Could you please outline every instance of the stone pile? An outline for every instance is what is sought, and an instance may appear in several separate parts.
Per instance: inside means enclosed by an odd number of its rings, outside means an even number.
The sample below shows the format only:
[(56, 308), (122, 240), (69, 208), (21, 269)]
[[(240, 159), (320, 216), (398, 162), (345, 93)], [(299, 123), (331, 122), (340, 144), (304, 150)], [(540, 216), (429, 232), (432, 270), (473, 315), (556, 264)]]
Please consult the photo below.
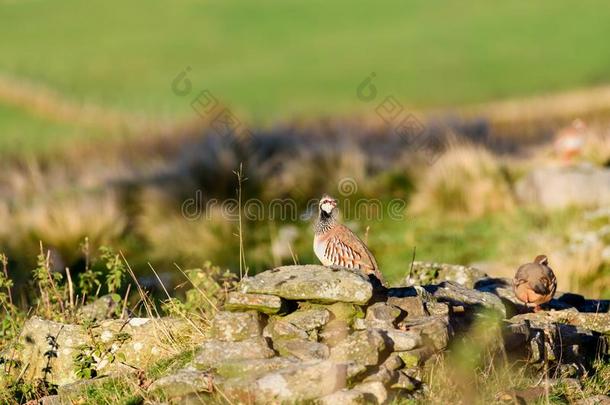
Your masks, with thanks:
[(202, 385), (183, 383), (180, 390), (175, 390), (176, 380), (197, 381), (194, 377), (204, 375), (213, 380), (217, 391), (236, 403), (275, 403), (312, 401), (323, 404), (385, 403), (395, 396), (418, 396), (423, 386), (422, 369), (428, 361), (447, 348), (454, 336), (468, 330), (474, 320), (487, 316), (503, 319), (504, 343), (499, 336), (498, 346), (504, 344), (510, 355), (527, 360), (535, 367), (545, 363), (571, 377), (584, 371), (597, 356), (608, 353), (606, 333), (610, 330), (609, 302), (588, 300), (573, 294), (562, 294), (550, 304), (551, 312), (517, 315), (521, 307), (513, 294), (508, 279), (489, 279), (484, 273), (469, 267), (430, 263), (415, 263), (408, 284), (418, 279), (427, 281), (427, 285), (375, 290), (366, 277), (358, 272), (310, 265), (280, 267), (243, 280), (238, 291), (229, 294), (224, 309), (213, 319), (208, 340), (201, 347), (193, 363), (175, 375), (157, 380), (149, 389), (167, 393), (171, 389), (174, 399), (185, 400), (197, 398), (210, 387), (208, 379)]
[[(313, 265), (279, 267), (242, 280), (237, 291), (229, 293), (223, 308), (214, 315), (204, 340), (193, 342), (195, 357), (185, 367), (156, 379), (146, 386), (147, 396), (171, 403), (206, 403), (219, 397), (234, 403), (287, 403), (312, 402), (322, 404), (386, 403), (396, 396), (418, 397), (424, 391), (423, 372), (425, 365), (450, 346), (453, 338), (469, 330), (477, 319), (493, 318), (501, 322), (498, 347), (506, 347), (509, 356), (528, 361), (534, 367), (550, 366), (565, 376), (579, 376), (588, 369), (595, 358), (609, 355), (610, 314), (608, 301), (587, 300), (576, 294), (559, 294), (541, 313), (526, 313), (513, 295), (509, 279), (491, 279), (478, 270), (466, 267), (429, 263), (415, 263), (404, 288), (375, 289), (367, 277), (359, 272)], [(29, 321), (22, 334), (27, 350), (19, 360), (44, 353), (43, 337), (49, 334), (41, 319)], [(162, 349), (162, 336), (145, 340), (137, 337), (139, 324), (127, 325), (134, 337), (127, 345), (132, 350), (137, 342), (140, 356), (149, 364), (150, 355)], [(54, 377), (61, 391), (67, 392), (74, 375), (67, 371), (63, 377)], [(162, 319), (155, 322), (171, 322), (164, 329), (176, 334), (184, 325), (176, 320)], [(63, 326), (55, 325), (51, 332), (62, 336)], [(78, 339), (78, 332), (74, 330), (62, 339)], [(118, 321), (102, 321), (115, 331)], [(414, 285), (416, 280), (425, 280), (426, 285)], [(139, 368), (146, 365), (130, 364)]]

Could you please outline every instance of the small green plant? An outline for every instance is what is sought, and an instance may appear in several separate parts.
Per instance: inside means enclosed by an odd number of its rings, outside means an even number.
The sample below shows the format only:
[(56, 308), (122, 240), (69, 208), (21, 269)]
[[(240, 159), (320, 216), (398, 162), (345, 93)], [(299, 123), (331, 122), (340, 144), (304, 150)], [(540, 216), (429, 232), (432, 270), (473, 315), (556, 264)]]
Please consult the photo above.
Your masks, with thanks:
[(206, 313), (215, 310), (219, 304), (223, 301), (228, 291), (234, 289), (238, 280), (236, 275), (228, 270), (224, 270), (208, 261), (204, 263), (203, 268), (186, 270), (184, 274), (191, 283), (193, 288), (187, 290), (185, 294), (184, 309), (187, 311), (195, 311), (200, 310)]
[(3, 349), (4, 344), (12, 339), (16, 336), (23, 321), (23, 315), (14, 304), (12, 296), (13, 281), (9, 278), (8, 271), (8, 259), (6, 255), (0, 253), (0, 265), (2, 268), (2, 272), (0, 272), (0, 308), (5, 314), (0, 322), (0, 349)]
[(101, 276), (101, 272), (93, 269), (89, 268), (79, 275), (79, 280), (78, 284), (79, 290), (83, 297), (94, 297), (101, 284), (99, 280)]
[(111, 364), (118, 360), (124, 362), (125, 358), (124, 353), (117, 353), (118, 349), (126, 342), (132, 338), (130, 334), (123, 332), (119, 332), (113, 335), (111, 339), (103, 342), (100, 338), (100, 334), (95, 330), (99, 325), (86, 320), (82, 326), (86, 329), (89, 341), (77, 347), (77, 352), (74, 356), (73, 363), (76, 376), (81, 379), (90, 379), (98, 376), (98, 367), (104, 361)]
[(127, 268), (120, 255), (115, 253), (111, 248), (104, 246), (100, 248), (101, 255), (100, 259), (105, 265), (107, 271), (106, 278), (106, 285), (109, 293), (114, 293), (120, 289), (123, 283), (123, 281), (127, 272)]
[(40, 252), (37, 258), (37, 266), (33, 271), (33, 279), (38, 288), (40, 293), (40, 297), (38, 301), (44, 307), (44, 315), (49, 319), (61, 318), (65, 313), (65, 289), (61, 284), (63, 277), (61, 273), (52, 271), (50, 256), (50, 251), (45, 252), (42, 243), (40, 245)]

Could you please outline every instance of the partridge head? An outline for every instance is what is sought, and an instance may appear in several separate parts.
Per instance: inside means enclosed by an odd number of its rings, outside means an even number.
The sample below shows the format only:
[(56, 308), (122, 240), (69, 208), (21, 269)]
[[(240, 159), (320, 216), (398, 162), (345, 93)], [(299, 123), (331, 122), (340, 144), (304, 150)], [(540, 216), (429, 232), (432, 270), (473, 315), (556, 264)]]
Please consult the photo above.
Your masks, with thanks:
[(556, 292), (557, 282), (554, 272), (549, 266), (548, 258), (544, 255), (540, 255), (535, 258), (533, 262), (525, 264), (519, 267), (515, 275), (513, 282), (514, 291), (517, 298), (529, 307), (533, 307), (535, 312), (540, 311), (540, 305), (550, 301)]

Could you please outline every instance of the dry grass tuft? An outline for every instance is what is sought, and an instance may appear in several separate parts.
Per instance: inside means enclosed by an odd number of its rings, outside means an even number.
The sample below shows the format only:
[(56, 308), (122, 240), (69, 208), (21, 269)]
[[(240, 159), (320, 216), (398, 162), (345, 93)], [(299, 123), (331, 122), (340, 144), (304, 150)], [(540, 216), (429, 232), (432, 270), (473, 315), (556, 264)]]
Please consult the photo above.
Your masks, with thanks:
[(588, 135), (583, 150), (583, 158), (598, 165), (605, 166), (610, 165), (610, 129), (600, 129), (599, 131), (591, 132)]
[(127, 225), (127, 219), (119, 204), (116, 196), (110, 192), (87, 194), (76, 194), (46, 198), (42, 197), (28, 203), (22, 201), (12, 205), (5, 202), (0, 205), (0, 237), (4, 239), (12, 252), (33, 252), (42, 240), (59, 255), (64, 265), (72, 263), (82, 255), (78, 247), (87, 236), (94, 246), (110, 243), (115, 243), (125, 232)]
[(516, 204), (505, 170), (495, 157), (490, 152), (478, 147), (462, 145), (447, 151), (423, 177), (417, 186), (412, 205), (414, 212), (420, 212), (429, 210), (451, 214), (466, 215), (476, 217), (493, 212), (512, 210)]

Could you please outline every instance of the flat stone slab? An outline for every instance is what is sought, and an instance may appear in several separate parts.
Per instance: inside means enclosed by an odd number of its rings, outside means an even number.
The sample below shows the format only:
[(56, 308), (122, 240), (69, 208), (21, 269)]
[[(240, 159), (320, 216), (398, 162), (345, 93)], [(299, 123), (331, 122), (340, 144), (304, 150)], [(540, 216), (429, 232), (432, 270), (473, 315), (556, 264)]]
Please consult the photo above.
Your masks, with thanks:
[(248, 294), (237, 292), (232, 292), (228, 294), (225, 304), (225, 309), (232, 311), (236, 311), (255, 310), (267, 314), (275, 314), (280, 311), (282, 304), (281, 298), (272, 295), (262, 294)]
[(261, 273), (253, 277), (246, 278), (240, 283), (241, 292), (273, 295), (291, 300), (308, 300), (326, 303), (339, 302), (355, 303), (362, 305), (367, 303), (372, 296), (373, 287), (366, 276), (360, 272), (343, 269), (331, 268), (318, 265), (296, 265), (281, 267)]
[(319, 342), (315, 342), (308, 340), (290, 339), (288, 340), (279, 340), (274, 342), (274, 347), (282, 356), (291, 356), (303, 361), (316, 360), (324, 360), (328, 358), (330, 353), (328, 346)]
[(347, 379), (347, 367), (343, 364), (338, 364), (327, 360), (318, 362), (310, 362), (270, 373), (258, 379), (254, 385), (255, 395), (257, 401), (268, 403), (275, 401), (279, 402), (284, 401), (294, 402), (312, 400), (332, 393), (345, 387)]
[(474, 267), (444, 263), (426, 262), (415, 261), (409, 270), (409, 274), (405, 279), (407, 286), (419, 285), (436, 284), (445, 281), (451, 281), (468, 288), (473, 288), (476, 282), (481, 279), (487, 277), (484, 272)]
[(193, 365), (198, 369), (205, 369), (217, 366), (227, 361), (240, 360), (265, 359), (273, 357), (275, 353), (269, 346), (265, 338), (260, 337), (236, 342), (229, 342), (217, 340), (211, 340), (203, 342), (200, 347), (197, 355), (193, 361)]
[(234, 342), (259, 337), (262, 333), (262, 328), (260, 316), (256, 311), (239, 312), (221, 311), (215, 315), (212, 321), (209, 334), (211, 338), (224, 341), (230, 341)]
[(308, 310), (298, 310), (282, 318), (284, 320), (303, 330), (308, 331), (320, 328), (329, 322), (330, 318), (330, 312), (325, 309), (310, 309)]
[(212, 374), (189, 368), (180, 370), (173, 374), (161, 378), (152, 383), (148, 390), (151, 393), (159, 392), (162, 396), (171, 398), (178, 397), (204, 392), (209, 393), (213, 391), (214, 383), (214, 379)]
[(365, 331), (359, 331), (355, 332), (343, 340), (336, 346), (332, 348), (330, 358), (337, 362), (348, 362), (352, 361), (363, 366), (373, 366), (378, 364), (379, 360), (379, 353), (385, 349), (385, 340), (382, 334), (375, 330), (370, 329)]
[(274, 357), (266, 359), (258, 359), (238, 360), (226, 361), (216, 367), (217, 374), (225, 378), (236, 378), (243, 377), (256, 378), (270, 372), (292, 366), (298, 365), (298, 360), (294, 358), (284, 357)]

